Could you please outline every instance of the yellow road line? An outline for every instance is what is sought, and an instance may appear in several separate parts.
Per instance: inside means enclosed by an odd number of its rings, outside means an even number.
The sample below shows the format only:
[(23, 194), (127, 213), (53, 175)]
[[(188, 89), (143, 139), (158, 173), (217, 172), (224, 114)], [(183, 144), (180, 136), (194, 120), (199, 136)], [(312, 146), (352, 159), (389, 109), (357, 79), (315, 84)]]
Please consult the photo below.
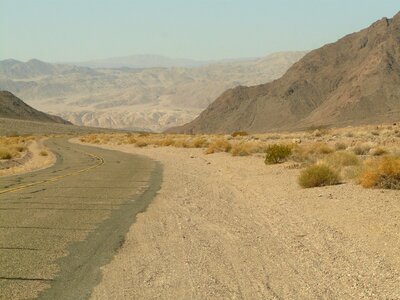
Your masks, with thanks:
[(98, 167), (99, 167), (105, 163), (104, 159), (101, 157), (94, 154), (89, 153), (85, 152), (81, 152), (98, 160), (98, 162), (96, 165), (66, 174), (54, 177), (48, 179), (35, 182), (23, 185), (8, 189), (0, 190), (0, 195), (3, 194), (15, 192), (34, 186), (35, 186), (46, 183), (58, 181), (64, 178), (80, 174), (89, 171)]

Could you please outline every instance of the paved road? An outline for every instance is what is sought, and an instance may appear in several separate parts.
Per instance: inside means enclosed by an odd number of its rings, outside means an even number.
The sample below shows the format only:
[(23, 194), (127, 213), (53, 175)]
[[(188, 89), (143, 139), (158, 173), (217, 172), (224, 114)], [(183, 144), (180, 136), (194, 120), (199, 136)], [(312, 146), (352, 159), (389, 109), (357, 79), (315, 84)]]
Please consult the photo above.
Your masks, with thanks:
[(122, 245), (125, 234), (134, 220), (137, 213), (144, 210), (159, 188), (161, 181), (161, 166), (146, 158), (112, 151), (72, 144), (63, 139), (54, 139), (47, 142), (49, 148), (58, 155), (56, 164), (50, 168), (24, 175), (0, 178), (0, 299), (24, 299), (38, 296), (42, 299), (87, 299), (92, 289), (100, 280), (100, 267), (110, 261), (118, 248)]

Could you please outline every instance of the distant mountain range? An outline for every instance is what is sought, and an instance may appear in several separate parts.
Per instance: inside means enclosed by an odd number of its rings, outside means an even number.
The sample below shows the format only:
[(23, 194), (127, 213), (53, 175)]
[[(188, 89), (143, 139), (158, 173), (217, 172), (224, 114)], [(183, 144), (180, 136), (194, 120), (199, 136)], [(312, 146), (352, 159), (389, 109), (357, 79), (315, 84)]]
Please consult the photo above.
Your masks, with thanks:
[[(227, 89), (241, 85), (253, 85), (271, 81), (283, 75), (289, 67), (303, 56), (306, 52), (281, 52), (260, 59), (229, 61), (193, 67), (177, 67), (178, 62), (169, 59), (163, 60), (153, 56), (144, 56), (140, 64), (136, 61), (131, 64), (136, 68), (126, 68), (127, 64), (116, 64), (109, 68), (92, 69), (88, 67), (63, 64), (51, 64), (34, 59), (27, 62), (12, 60), (0, 60), (0, 89), (10, 91), (37, 109), (60, 116), (78, 125), (94, 126), (126, 129), (162, 131), (169, 127), (185, 124), (195, 118), (218, 96)], [(171, 67), (161, 68), (137, 68), (147, 66), (162, 66), (175, 65)], [(124, 65), (124, 68), (113, 68)]]
[(132, 68), (136, 69), (151, 68), (161, 68), (184, 67), (198, 67), (216, 62), (208, 61), (202, 61), (186, 59), (176, 59), (158, 55), (131, 55), (133, 56), (115, 57), (111, 58), (94, 60), (82, 62), (76, 62), (72, 64), (79, 66), (83, 66), (93, 68)]
[(32, 59), (26, 62), (22, 62), (14, 59), (8, 59), (0, 61), (0, 76), (5, 78), (16, 79), (23, 79), (36, 78), (45, 76), (58, 75), (65, 75), (71, 73), (80, 73), (95, 74), (95, 71), (85, 67), (80, 67), (72, 65), (52, 64), (41, 61), (37, 59)]
[(72, 124), (66, 121), (59, 117), (50, 115), (39, 111), (33, 108), (26, 104), (20, 99), (15, 96), (11, 93), (7, 91), (0, 91), (0, 118), (13, 119), (51, 123), (68, 124)]
[(383, 18), (362, 31), (348, 35), (336, 42), (322, 47), (309, 53), (296, 63), (279, 79), (269, 83), (248, 87), (236, 87), (225, 92), (193, 121), (181, 127), (171, 129), (170, 132), (201, 133), (228, 133), (237, 130), (256, 132), (303, 129), (313, 126), (333, 126), (400, 121), (400, 12), (393, 19)]

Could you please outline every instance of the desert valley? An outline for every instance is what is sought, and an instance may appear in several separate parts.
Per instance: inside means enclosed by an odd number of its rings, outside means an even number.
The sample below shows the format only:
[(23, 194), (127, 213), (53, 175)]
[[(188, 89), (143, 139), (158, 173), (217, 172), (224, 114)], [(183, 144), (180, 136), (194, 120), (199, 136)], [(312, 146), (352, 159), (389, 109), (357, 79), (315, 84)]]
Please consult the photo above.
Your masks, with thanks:
[(0, 62), (0, 299), (400, 299), (400, 12), (390, 18), (381, 18), (369, 26), (313, 50), (278, 52), (259, 58), (216, 60), (173, 59), (162, 56), (140, 55), (76, 62), (49, 63), (36, 59), (25, 61), (6, 59)]

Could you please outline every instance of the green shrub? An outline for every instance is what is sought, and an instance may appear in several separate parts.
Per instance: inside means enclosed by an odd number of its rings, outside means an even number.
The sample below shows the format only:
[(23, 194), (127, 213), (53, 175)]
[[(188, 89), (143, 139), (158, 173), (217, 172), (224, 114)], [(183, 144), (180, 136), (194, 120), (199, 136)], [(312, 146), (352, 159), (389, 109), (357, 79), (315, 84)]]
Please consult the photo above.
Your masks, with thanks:
[(313, 165), (301, 171), (300, 175), (298, 179), (298, 183), (304, 188), (319, 187), (338, 184), (340, 181), (338, 172), (329, 167), (325, 165)]
[(274, 144), (267, 147), (266, 152), (265, 163), (268, 164), (276, 164), (281, 163), (287, 160), (287, 158), (291, 155), (292, 151), (291, 147), (287, 145), (278, 144)]

